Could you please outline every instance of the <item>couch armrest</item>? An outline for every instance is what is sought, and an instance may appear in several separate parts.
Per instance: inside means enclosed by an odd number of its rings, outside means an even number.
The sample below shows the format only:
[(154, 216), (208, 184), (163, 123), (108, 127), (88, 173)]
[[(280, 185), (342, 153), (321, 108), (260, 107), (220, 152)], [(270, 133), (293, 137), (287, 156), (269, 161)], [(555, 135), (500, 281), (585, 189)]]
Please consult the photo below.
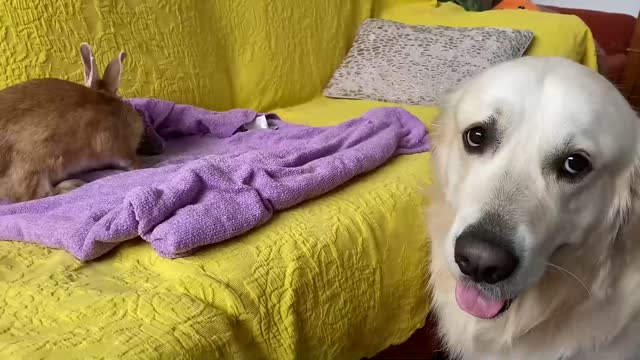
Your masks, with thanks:
[(595, 39), (608, 55), (612, 55), (625, 53), (631, 41), (634, 30), (636, 19), (632, 16), (625, 14), (612, 13), (599, 11), (558, 7), (552, 6), (543, 6), (548, 9), (564, 14), (576, 15), (589, 27)]
[(623, 94), (628, 98), (631, 105), (640, 110), (640, 13), (636, 23), (635, 30), (630, 45), (627, 50), (627, 59), (620, 86), (619, 86)]

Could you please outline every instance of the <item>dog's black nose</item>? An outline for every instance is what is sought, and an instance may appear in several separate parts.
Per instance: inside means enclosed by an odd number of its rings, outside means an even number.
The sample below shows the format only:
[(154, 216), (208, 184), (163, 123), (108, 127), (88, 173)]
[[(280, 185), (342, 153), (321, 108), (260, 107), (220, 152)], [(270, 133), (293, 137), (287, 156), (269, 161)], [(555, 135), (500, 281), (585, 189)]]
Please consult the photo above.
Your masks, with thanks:
[(489, 231), (482, 226), (472, 226), (463, 232), (456, 240), (454, 252), (455, 261), (462, 273), (472, 278), (474, 282), (493, 284), (506, 279), (513, 273), (518, 264), (518, 259), (513, 253), (505, 244), (505, 242), (496, 237), (496, 233)]

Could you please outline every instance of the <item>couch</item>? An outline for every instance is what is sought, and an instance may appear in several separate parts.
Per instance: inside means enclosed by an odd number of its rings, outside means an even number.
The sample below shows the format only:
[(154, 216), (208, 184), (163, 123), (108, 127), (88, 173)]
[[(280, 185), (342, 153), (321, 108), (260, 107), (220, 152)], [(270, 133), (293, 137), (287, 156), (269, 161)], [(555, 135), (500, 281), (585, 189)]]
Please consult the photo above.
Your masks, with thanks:
[(602, 48), (604, 52), (603, 65), (607, 78), (614, 83), (620, 85), (625, 81), (624, 76), (625, 68), (630, 65), (628, 50), (631, 46), (632, 41), (637, 21), (635, 17), (626, 14), (612, 13), (592, 10), (546, 6), (546, 8), (559, 13), (578, 16), (591, 30), (596, 41)]
[[(428, 201), (421, 191), (430, 181), (429, 153), (400, 157), (324, 196), (281, 213), (256, 230), (202, 250), (190, 256), (173, 260), (159, 257), (144, 240), (131, 240), (100, 259), (84, 263), (63, 251), (25, 243), (0, 240), (0, 359), (356, 359), (372, 356), (391, 345), (403, 343), (416, 329), (424, 326), (430, 306), (426, 284), (429, 252), (422, 210)], [(531, 29), (537, 35), (527, 54), (567, 57), (596, 69), (595, 47), (590, 30), (577, 17), (552, 14), (526, 14), (515, 12), (468, 14), (452, 3), (439, 6), (433, 0), (327, 0), (308, 2), (281, 0), (154, 1), (148, 0), (70, 0), (32, 3), (16, 0), (7, 0), (0, 7), (0, 88), (29, 78), (53, 76), (80, 82), (82, 77), (78, 48), (82, 40), (91, 43), (102, 66), (119, 50), (127, 50), (121, 93), (126, 97), (156, 97), (221, 111), (241, 107), (274, 112), (286, 121), (313, 126), (330, 126), (360, 115), (373, 107), (399, 105), (363, 100), (340, 100), (321, 97), (322, 90), (349, 48), (360, 21), (373, 16), (414, 24), (460, 26), (499, 26)], [(435, 107), (403, 106), (428, 126), (438, 111)]]

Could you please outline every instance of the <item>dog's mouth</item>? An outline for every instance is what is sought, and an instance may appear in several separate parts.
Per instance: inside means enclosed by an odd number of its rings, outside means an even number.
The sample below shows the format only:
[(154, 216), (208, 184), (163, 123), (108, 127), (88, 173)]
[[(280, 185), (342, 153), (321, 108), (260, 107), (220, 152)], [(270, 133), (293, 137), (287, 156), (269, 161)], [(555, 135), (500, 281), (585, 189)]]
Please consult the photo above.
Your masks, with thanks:
[(515, 298), (509, 299), (495, 299), (488, 296), (478, 289), (470, 285), (459, 282), (456, 285), (455, 294), (456, 302), (461, 309), (469, 314), (481, 319), (494, 319), (508, 310)]

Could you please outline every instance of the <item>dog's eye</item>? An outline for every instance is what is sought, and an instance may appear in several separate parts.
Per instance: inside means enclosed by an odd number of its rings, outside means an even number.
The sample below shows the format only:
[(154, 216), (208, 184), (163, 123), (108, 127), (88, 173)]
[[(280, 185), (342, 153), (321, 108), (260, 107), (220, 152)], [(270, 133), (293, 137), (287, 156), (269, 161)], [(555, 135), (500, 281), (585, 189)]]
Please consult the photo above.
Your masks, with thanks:
[(585, 174), (590, 171), (591, 167), (590, 160), (586, 156), (582, 154), (576, 153), (577, 154), (572, 154), (565, 158), (562, 169), (562, 173), (565, 177), (574, 178)]
[(485, 144), (487, 138), (486, 129), (482, 127), (474, 127), (464, 132), (463, 137), (465, 147), (467, 151), (472, 152), (480, 152), (483, 148)]

